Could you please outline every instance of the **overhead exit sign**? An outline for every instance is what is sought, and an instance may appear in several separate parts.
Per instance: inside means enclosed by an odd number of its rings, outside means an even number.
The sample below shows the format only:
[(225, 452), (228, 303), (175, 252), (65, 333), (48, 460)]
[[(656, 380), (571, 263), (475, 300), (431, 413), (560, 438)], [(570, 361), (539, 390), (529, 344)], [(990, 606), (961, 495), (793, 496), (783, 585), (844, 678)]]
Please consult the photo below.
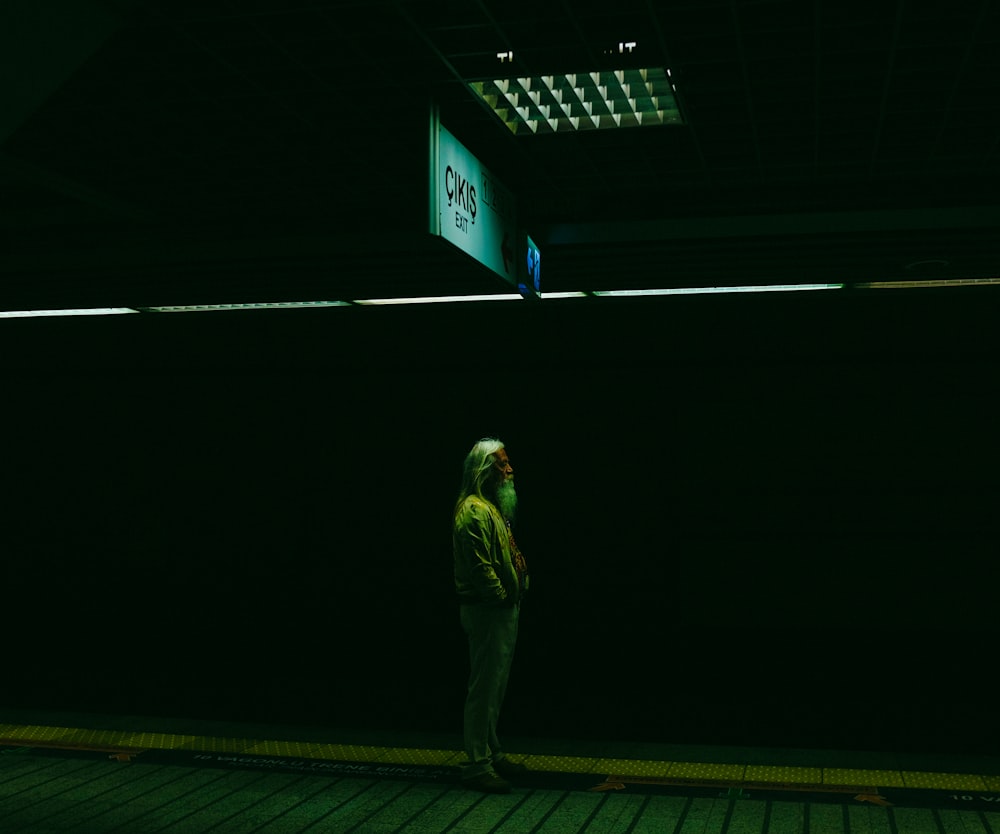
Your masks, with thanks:
[(442, 125), (435, 115), (431, 124), (430, 195), (430, 232), (443, 238), (516, 287), (519, 283), (520, 251), (517, 229), (515, 200), (511, 192), (463, 145)]

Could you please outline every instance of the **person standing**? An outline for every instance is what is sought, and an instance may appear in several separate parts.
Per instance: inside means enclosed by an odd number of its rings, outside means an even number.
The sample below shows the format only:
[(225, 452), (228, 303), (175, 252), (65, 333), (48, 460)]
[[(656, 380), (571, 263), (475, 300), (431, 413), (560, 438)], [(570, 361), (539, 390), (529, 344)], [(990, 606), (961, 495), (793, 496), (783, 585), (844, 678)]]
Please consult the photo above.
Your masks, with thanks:
[(497, 737), (497, 725), (506, 690), (518, 633), (520, 606), (529, 584), (526, 562), (514, 539), (512, 526), (518, 509), (513, 470), (503, 443), (498, 438), (484, 438), (475, 444), (465, 458), (461, 490), (454, 509), (453, 545), (455, 586), (460, 606), (460, 621), (468, 639), (470, 672), (463, 716), (463, 736), (467, 760), (461, 767), (461, 780), (467, 787), (490, 793), (508, 793), (512, 782), (523, 776), (529, 769), (508, 759)]

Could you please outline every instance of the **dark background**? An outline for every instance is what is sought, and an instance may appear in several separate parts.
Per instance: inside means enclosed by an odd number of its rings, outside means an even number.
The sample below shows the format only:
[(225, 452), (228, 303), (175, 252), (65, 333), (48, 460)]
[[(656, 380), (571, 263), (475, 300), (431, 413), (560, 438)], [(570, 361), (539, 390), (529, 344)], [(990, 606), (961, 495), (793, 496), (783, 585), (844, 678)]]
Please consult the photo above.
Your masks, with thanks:
[(10, 321), (2, 331), (5, 527), (3, 606), (8, 643), (0, 705), (388, 729), (459, 732), (466, 653), (451, 588), (450, 516), (463, 456), (476, 438), (496, 433), (507, 442), (522, 502), (517, 536), (534, 575), (502, 729), (522, 736), (952, 752), (995, 752), (999, 732), (992, 694), (997, 645), (996, 293), (968, 288), (672, 297), (587, 305), (557, 301)]

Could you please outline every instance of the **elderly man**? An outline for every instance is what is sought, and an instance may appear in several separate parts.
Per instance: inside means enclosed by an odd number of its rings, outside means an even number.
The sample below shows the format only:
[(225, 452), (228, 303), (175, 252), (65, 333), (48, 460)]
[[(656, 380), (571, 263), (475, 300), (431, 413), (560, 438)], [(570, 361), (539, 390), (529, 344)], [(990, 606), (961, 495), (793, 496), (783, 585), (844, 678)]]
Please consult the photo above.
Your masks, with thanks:
[(465, 459), (462, 486), (454, 511), (453, 546), (455, 583), (460, 605), (460, 618), (469, 643), (470, 675), (464, 711), (464, 744), (468, 760), (462, 767), (462, 783), (473, 789), (491, 793), (509, 793), (512, 782), (528, 770), (524, 766), (508, 761), (495, 732), (517, 639), (520, 604), (528, 586), (527, 567), (511, 532), (517, 504), (512, 468), (502, 441), (488, 437), (475, 444)]

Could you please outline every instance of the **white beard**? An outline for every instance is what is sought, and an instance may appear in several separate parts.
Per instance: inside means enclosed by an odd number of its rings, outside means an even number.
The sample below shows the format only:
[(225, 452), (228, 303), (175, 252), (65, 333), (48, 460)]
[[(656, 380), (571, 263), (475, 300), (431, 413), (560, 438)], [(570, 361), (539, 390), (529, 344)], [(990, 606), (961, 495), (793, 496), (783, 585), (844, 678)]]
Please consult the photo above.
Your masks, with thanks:
[(497, 489), (496, 495), (497, 501), (497, 505), (502, 515), (507, 519), (513, 522), (516, 516), (518, 500), (513, 480), (506, 480)]

